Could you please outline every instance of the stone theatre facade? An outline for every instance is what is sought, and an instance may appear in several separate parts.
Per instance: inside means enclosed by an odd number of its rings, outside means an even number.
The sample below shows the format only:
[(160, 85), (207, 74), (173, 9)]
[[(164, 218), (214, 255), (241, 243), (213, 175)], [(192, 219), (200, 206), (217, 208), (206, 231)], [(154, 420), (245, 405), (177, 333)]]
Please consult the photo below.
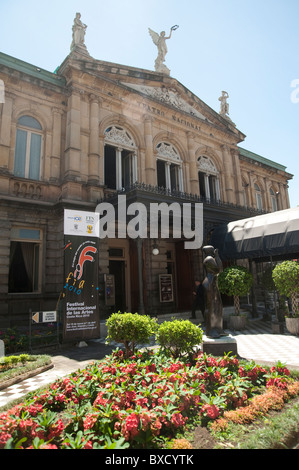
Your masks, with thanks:
[[(222, 105), (218, 114), (169, 74), (96, 60), (90, 56), (84, 43), (84, 35), (73, 35), (71, 51), (54, 74), (0, 52), (0, 78), (5, 88), (4, 101), (0, 105), (0, 326), (13, 326), (15, 320), (26, 319), (30, 308), (34, 311), (52, 310), (56, 308), (63, 288), (64, 252), (63, 219), (64, 209), (93, 212), (100, 201), (108, 201), (117, 207), (117, 195), (126, 195), (127, 202), (158, 203), (203, 202), (204, 243), (208, 243), (210, 231), (219, 224), (257, 214), (289, 208), (288, 182), (292, 177), (284, 166), (246, 150), (243, 146), (245, 136), (228, 117), (227, 108)], [(127, 238), (100, 239), (99, 275), (100, 316), (103, 320), (113, 311), (130, 311), (151, 314), (190, 310), (194, 279), (203, 277), (202, 250), (184, 250), (184, 239), (131, 239)], [(115, 296), (113, 305), (106, 302), (105, 283), (108, 275), (114, 275)], [(166, 300), (161, 295), (161, 275), (171, 284), (171, 295)]]

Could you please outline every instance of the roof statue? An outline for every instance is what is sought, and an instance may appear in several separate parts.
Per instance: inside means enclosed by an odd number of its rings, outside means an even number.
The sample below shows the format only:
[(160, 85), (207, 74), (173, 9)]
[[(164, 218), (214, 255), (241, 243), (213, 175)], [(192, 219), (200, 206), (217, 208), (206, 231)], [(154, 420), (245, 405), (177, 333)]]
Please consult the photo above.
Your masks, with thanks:
[(158, 55), (155, 61), (155, 71), (161, 73), (165, 73), (169, 75), (170, 71), (164, 63), (166, 54), (168, 52), (166, 44), (166, 40), (171, 38), (172, 32), (176, 30), (179, 26), (175, 25), (171, 27), (170, 32), (168, 37), (165, 36), (165, 31), (161, 31), (160, 35), (153, 30), (149, 28), (148, 27), (149, 33), (155, 45), (157, 46), (158, 50)]
[(227, 102), (228, 97), (229, 99), (229, 95), (226, 91), (222, 91), (222, 95), (220, 96), (218, 100), (220, 101), (220, 110), (219, 114), (232, 124), (235, 126), (235, 125), (231, 120), (229, 116), (229, 105)]
[(220, 98), (219, 96), (219, 101), (221, 102), (220, 109), (220, 115), (224, 116), (229, 115), (229, 105), (227, 102), (227, 98), (229, 98), (229, 94), (225, 91), (222, 91), (222, 94)]
[(81, 22), (81, 14), (77, 12), (74, 21), (72, 28), (72, 36), (71, 51), (75, 50), (74, 49), (80, 47), (78, 48), (84, 49), (85, 52), (87, 52), (86, 46), (84, 40), (87, 27), (88, 26)]

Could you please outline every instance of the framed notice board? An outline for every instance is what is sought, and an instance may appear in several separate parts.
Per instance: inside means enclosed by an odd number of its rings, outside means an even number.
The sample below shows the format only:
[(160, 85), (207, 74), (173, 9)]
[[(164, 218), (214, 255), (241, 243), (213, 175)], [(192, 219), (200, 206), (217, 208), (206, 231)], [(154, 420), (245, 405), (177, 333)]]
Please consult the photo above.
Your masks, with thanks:
[(173, 291), (173, 283), (172, 274), (162, 274), (164, 275), (159, 275), (159, 282), (160, 298), (160, 302), (173, 302), (174, 298)]

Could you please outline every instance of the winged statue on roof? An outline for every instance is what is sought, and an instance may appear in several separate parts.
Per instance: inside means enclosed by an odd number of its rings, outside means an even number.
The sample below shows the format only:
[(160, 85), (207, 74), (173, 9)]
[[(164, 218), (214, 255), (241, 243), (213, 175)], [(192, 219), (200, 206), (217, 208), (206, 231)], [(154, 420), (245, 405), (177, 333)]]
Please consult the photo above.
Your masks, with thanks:
[(149, 32), (154, 44), (157, 46), (158, 50), (158, 55), (155, 61), (155, 69), (157, 72), (161, 72), (163, 73), (168, 72), (169, 74), (169, 69), (162, 63), (165, 61), (165, 57), (168, 51), (167, 49), (166, 40), (171, 38), (172, 32), (178, 28), (180, 26), (176, 25), (175, 25), (171, 27), (170, 31), (169, 36), (165, 36), (165, 31), (163, 31), (159, 34), (151, 29), (152, 28), (148, 28)]

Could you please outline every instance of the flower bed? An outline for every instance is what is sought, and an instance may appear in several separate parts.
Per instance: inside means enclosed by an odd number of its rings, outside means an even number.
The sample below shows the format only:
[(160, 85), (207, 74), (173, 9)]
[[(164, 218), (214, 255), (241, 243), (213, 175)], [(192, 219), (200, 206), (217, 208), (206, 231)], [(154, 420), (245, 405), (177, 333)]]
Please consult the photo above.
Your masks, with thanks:
[(275, 400), (269, 400), (269, 393), (279, 392), (279, 406), (299, 392), (299, 383), (290, 378), (289, 371), (280, 364), (269, 371), (253, 363), (240, 362), (237, 358), (228, 356), (217, 358), (201, 353), (196, 354), (191, 363), (181, 359), (175, 360), (159, 351), (150, 350), (136, 353), (129, 358), (124, 358), (122, 351), (117, 350), (102, 361), (92, 363), (87, 367), (53, 383), (49, 388), (35, 394), (31, 394), (27, 400), (4, 413), (0, 414), (0, 448), (72, 448), (79, 449), (100, 448), (105, 449), (128, 448), (151, 448), (162, 445), (165, 440), (179, 438), (188, 426), (198, 425), (209, 426), (213, 423), (218, 423), (219, 428), (231, 416), (227, 414), (246, 409), (253, 404), (260, 413), (264, 412), (264, 402), (274, 404)]

